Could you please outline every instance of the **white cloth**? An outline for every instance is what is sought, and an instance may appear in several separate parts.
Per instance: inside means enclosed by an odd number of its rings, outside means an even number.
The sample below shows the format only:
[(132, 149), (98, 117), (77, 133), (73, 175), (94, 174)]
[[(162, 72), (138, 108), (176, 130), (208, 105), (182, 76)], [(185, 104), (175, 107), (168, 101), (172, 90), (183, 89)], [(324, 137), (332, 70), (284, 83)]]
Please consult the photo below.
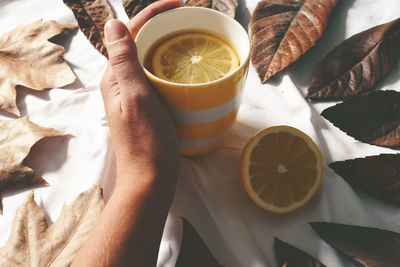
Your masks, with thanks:
[[(218, 150), (210, 155), (196, 158), (182, 158), (182, 174), (179, 180), (161, 245), (158, 266), (174, 266), (178, 255), (182, 236), (180, 217), (185, 217), (191, 222), (220, 263), (225, 266), (242, 267), (275, 266), (273, 244), (275, 236), (309, 253), (328, 266), (352, 266), (312, 231), (307, 222), (322, 221), (376, 227), (400, 232), (400, 217), (399, 208), (382, 202), (353, 189), (327, 166), (330, 162), (383, 153), (394, 153), (398, 151), (361, 143), (348, 136), (318, 114), (336, 102), (312, 103), (304, 100), (308, 86), (317, 63), (326, 53), (340, 42), (354, 34), (371, 27), (398, 18), (399, 0), (348, 0), (342, 2), (333, 15), (325, 34), (315, 47), (285, 71), (279, 80), (262, 85), (253, 67), (251, 66), (238, 119)], [(35, 200), (48, 216), (49, 224), (57, 219), (64, 203), (70, 203), (80, 193), (96, 182), (104, 187), (105, 199), (112, 193), (115, 162), (99, 87), (99, 83), (107, 62), (105, 58), (94, 49), (81, 32), (76, 30), (61, 42), (66, 48), (65, 59), (78, 77), (78, 81), (67, 87), (38, 92), (23, 88), (19, 90), (17, 101), (23, 115), (39, 125), (55, 128), (73, 134), (68, 138), (60, 137), (48, 139), (35, 147), (26, 162), (49, 182), (49, 186), (35, 189)], [(266, 127), (284, 124), (294, 126), (309, 134), (320, 148), (324, 158), (325, 173), (320, 191), (305, 207), (286, 215), (274, 215), (257, 207), (246, 194), (242, 186), (239, 173), (240, 153), (247, 140), (257, 131)], [(74, 16), (61, 0), (0, 0), (0, 33), (10, 30), (21, 24), (26, 24), (41, 18), (66, 23), (76, 23)], [(12, 223), (17, 207), (22, 204), (29, 189), (2, 195), (4, 212), (0, 219), (0, 246), (4, 245), (10, 233)], [(378, 85), (376, 89), (400, 90), (400, 62)], [(257, 1), (253, 0), (240, 0), (237, 18), (246, 28)], [(110, 1), (120, 20), (128, 21), (119, 0)]]

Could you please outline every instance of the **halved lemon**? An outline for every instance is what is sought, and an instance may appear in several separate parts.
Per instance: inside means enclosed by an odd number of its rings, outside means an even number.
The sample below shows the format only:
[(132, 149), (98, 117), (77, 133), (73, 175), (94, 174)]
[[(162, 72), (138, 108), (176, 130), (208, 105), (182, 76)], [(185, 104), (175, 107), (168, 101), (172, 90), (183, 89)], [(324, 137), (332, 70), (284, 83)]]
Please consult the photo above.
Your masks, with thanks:
[(307, 135), (298, 129), (288, 126), (275, 126), (260, 131), (253, 136), (248, 142), (242, 152), (241, 161), (241, 174), (244, 187), (250, 197), (258, 206), (274, 213), (287, 213), (303, 206), (314, 197), (320, 186), (323, 175), (323, 159), (320, 151), (312, 139)]
[(152, 68), (155, 75), (160, 78), (172, 82), (186, 84), (193, 84), (204, 83), (222, 78), (236, 69), (239, 65), (239, 59), (234, 49), (225, 41), (213, 35), (206, 33), (192, 32), (190, 33), (184, 33), (176, 35), (164, 42), (156, 49), (152, 58)]

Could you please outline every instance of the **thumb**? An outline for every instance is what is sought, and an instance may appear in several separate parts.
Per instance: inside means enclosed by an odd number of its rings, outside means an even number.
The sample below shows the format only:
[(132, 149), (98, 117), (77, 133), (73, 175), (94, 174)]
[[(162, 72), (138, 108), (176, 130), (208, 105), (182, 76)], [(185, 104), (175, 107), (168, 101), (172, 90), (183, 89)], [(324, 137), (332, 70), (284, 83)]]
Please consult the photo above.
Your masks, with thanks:
[(123, 99), (127, 99), (130, 95), (139, 93), (138, 91), (147, 87), (147, 81), (140, 64), (138, 58), (136, 46), (126, 26), (119, 20), (114, 19), (107, 22), (105, 26), (105, 35), (107, 51), (109, 56), (109, 63), (112, 69), (112, 73), (118, 84), (121, 95)]

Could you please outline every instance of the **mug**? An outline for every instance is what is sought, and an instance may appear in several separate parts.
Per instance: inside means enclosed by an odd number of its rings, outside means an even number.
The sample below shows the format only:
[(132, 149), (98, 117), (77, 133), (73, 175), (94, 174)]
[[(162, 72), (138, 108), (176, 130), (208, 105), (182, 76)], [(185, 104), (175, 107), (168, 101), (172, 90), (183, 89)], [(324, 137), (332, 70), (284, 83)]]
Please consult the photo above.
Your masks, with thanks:
[[(180, 153), (184, 155), (202, 155), (210, 152), (217, 148), (235, 120), (242, 100), (243, 89), (247, 76), (249, 64), (250, 44), (248, 35), (244, 28), (234, 19), (216, 10), (200, 7), (179, 7), (157, 15), (145, 23), (136, 36), (135, 41), (137, 48), (139, 60), (147, 77), (163, 98), (167, 105), (176, 129), (179, 140)], [(145, 67), (144, 62), (146, 54), (152, 45), (164, 37), (176, 32), (191, 31), (199, 31), (212, 32), (224, 38), (237, 52), (240, 63), (239, 67), (227, 75), (217, 80), (198, 84), (180, 84), (160, 79)]]

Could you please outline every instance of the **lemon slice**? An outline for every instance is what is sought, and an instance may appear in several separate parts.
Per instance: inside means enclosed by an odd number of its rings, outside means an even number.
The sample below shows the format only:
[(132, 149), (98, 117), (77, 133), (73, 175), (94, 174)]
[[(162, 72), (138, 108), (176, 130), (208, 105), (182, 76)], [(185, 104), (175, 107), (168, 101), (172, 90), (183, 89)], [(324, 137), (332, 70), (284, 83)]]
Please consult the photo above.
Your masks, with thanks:
[(225, 41), (211, 34), (194, 32), (195, 33), (184, 33), (176, 35), (164, 42), (156, 49), (152, 58), (152, 68), (155, 75), (160, 78), (172, 82), (186, 84), (193, 84), (204, 83), (222, 78), (236, 69), (239, 65), (239, 59), (234, 49)]
[(277, 126), (264, 129), (250, 139), (242, 152), (241, 165), (241, 173), (243, 184), (248, 194), (257, 205), (269, 211), (276, 213), (287, 213), (303, 206), (314, 196), (320, 186), (323, 175), (323, 161), (321, 153), (317, 146), (309, 136), (295, 128), (287, 126)]

